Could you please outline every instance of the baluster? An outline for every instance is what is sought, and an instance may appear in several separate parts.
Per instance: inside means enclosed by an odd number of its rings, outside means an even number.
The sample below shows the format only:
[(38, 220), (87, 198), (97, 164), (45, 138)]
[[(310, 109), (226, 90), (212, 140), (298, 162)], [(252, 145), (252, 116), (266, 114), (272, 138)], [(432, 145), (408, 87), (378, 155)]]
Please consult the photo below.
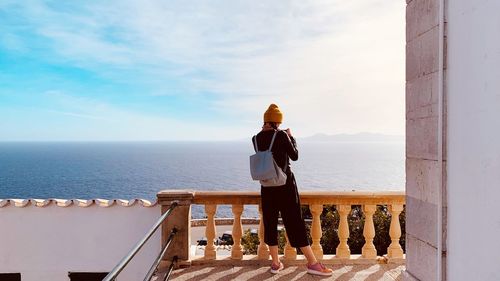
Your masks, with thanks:
[(234, 259), (241, 260), (243, 257), (243, 250), (241, 245), (242, 229), (241, 217), (243, 210), (243, 205), (241, 204), (233, 204), (232, 207), (232, 212), (234, 216), (232, 235), (234, 243), (231, 250), (231, 258)]
[(403, 258), (403, 251), (401, 245), (400, 246), (399, 241), (401, 234), (401, 228), (399, 220), (399, 216), (403, 209), (403, 205), (390, 205), (388, 209), (391, 213), (392, 219), (391, 217), (390, 231), (391, 243), (389, 246), (387, 256), (389, 258)]
[(284, 258), (287, 260), (295, 260), (297, 257), (297, 252), (296, 248), (292, 247), (289, 241), (289, 239), (285, 228), (285, 234), (286, 242), (284, 252)]
[(369, 259), (375, 259), (377, 256), (377, 252), (375, 247), (373, 243), (373, 240), (375, 236), (375, 229), (373, 219), (374, 212), (376, 211), (376, 205), (363, 205), (363, 211), (365, 215), (365, 221), (364, 225), (363, 234), (365, 238), (365, 243), (362, 249), (362, 257)]
[(207, 244), (205, 248), (204, 257), (204, 259), (216, 259), (216, 249), (214, 245), (214, 241), (216, 232), (215, 222), (214, 217), (217, 209), (217, 205), (213, 204), (206, 204), (205, 207), (205, 211), (207, 215), (207, 223), (205, 231), (205, 235), (207, 239)]
[(350, 251), (349, 246), (347, 243), (349, 236), (349, 229), (347, 216), (348, 216), (351, 210), (351, 205), (338, 205), (338, 210), (340, 217), (340, 221), (338, 230), (338, 234), (340, 242), (336, 250), (336, 258), (350, 258)]
[(258, 211), (259, 209), (259, 215), (260, 219), (259, 224), (259, 229), (258, 233), (259, 239), (259, 243), (257, 253), (258, 251), (258, 259), (268, 260), (269, 258), (269, 248), (267, 244), (265, 243), (264, 238), (264, 227), (263, 218), (262, 207), (259, 203)]
[(323, 250), (321, 245), (320, 242), (322, 235), (320, 216), (323, 210), (323, 205), (321, 204), (314, 204), (309, 207), (313, 216), (312, 225), (312, 229), (311, 233), (312, 239), (312, 243), (311, 247), (313, 252), (317, 259), (321, 260), (322, 258), (323, 260)]

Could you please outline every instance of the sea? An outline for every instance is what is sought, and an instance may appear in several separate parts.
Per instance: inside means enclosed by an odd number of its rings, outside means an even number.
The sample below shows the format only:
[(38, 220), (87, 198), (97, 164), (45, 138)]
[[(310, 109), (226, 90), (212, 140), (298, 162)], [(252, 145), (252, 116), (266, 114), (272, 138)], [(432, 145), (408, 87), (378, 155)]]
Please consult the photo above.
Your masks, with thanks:
[[(185, 142), (0, 142), (0, 198), (8, 198), (127, 199), (141, 198), (154, 200), (158, 191), (168, 189), (202, 190), (209, 191), (260, 191), (260, 185), (251, 179), (249, 169), (249, 156), (254, 153), (251, 142), (236, 141), (218, 142)], [(299, 160), (291, 163), (292, 170), (295, 174), (299, 190), (349, 191), (353, 190), (374, 191), (404, 191), (405, 175), (405, 142), (299, 142)], [(229, 207), (221, 205), (216, 216), (223, 217), (232, 216)], [(254, 206), (246, 206), (243, 216), (256, 217), (256, 211)], [(204, 216), (202, 206), (194, 206), (193, 217), (198, 218)]]

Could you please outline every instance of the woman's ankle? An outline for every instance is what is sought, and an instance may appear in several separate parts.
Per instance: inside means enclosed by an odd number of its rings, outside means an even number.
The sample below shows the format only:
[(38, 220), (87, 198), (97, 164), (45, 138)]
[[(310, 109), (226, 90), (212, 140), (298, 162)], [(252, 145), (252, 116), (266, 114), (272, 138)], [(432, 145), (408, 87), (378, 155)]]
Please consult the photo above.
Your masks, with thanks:
[(306, 264), (310, 265), (314, 265), (320, 262), (318, 260), (314, 260), (312, 261), (308, 261), (308, 263)]

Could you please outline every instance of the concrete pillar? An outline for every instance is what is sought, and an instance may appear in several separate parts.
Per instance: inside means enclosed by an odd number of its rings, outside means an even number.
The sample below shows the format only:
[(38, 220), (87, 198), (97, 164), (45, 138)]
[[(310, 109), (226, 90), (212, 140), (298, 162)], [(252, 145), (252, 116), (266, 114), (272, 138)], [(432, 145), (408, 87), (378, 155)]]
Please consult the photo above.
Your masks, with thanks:
[(173, 256), (178, 256), (178, 265), (186, 265), (190, 263), (190, 257), (189, 255), (191, 236), (190, 222), (191, 218), (191, 206), (194, 195), (194, 192), (181, 190), (166, 190), (158, 192), (157, 196), (158, 202), (161, 206), (162, 214), (168, 210), (173, 201), (178, 201), (178, 205), (162, 225), (162, 246), (165, 244), (172, 229), (175, 227), (178, 231), (174, 238), (173, 243), (170, 247), (171, 247), (164, 258), (165, 261), (170, 261)]
[[(441, 84), (439, 82), (440, 56), (444, 57), (445, 53), (440, 53), (440, 13), (439, 0), (407, 0), (406, 17), (406, 196), (406, 270), (405, 274), (407, 280), (436, 280), (438, 275), (438, 225), (441, 219), (446, 220), (446, 217), (439, 216), (438, 206), (447, 202), (440, 201), (439, 192), (445, 199), (446, 151), (446, 146), (439, 147), (439, 136), (445, 136), (446, 107), (444, 106), (443, 115), (440, 123), (439, 108), (439, 96)], [(446, 143), (444, 139), (441, 143)]]

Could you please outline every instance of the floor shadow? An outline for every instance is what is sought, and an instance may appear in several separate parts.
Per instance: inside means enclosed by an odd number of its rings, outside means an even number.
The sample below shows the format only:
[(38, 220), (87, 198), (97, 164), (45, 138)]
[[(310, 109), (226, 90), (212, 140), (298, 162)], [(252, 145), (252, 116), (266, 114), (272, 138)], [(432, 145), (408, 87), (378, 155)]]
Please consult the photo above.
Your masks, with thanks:
[[(292, 271), (286, 271), (286, 270), (279, 274), (274, 276), (276, 277), (273, 280), (287, 281), (292, 280), (333, 280), (331, 279), (335, 277), (329, 276), (321, 276), (309, 274), (305, 266), (294, 266)], [(332, 279), (335, 280), (337, 279)]]
[(366, 281), (376, 281), (383, 280), (384, 276), (386, 272), (385, 270), (381, 269), (379, 269), (379, 270), (370, 274), (365, 280)]
[(353, 266), (349, 271), (342, 274), (335, 279), (336, 280), (350, 280), (354, 279), (355, 275), (360, 272), (366, 270), (372, 266), (374, 265), (355, 265), (357, 266)]
[[(211, 275), (215, 273), (213, 271), (217, 268), (215, 267), (206, 268), (208, 267), (197, 268), (195, 267), (191, 267), (186, 269), (176, 270), (172, 273), (170, 280), (194, 280), (192, 281), (201, 280), (205, 280)], [(191, 278), (187, 279), (186, 278), (187, 275), (191, 276)]]
[[(373, 273), (369, 275), (367, 279), (364, 280), (366, 281), (370, 281), (389, 280), (387, 279), (394, 280), (401, 280), (402, 278), (402, 271), (395, 270), (398, 266), (394, 267), (386, 266), (381, 266), (380, 269)], [(392, 271), (393, 271), (392, 274), (388, 273)], [(386, 278), (384, 278), (384, 275), (386, 275)]]
[[(233, 270), (237, 268), (238, 268), (238, 270), (228, 275), (216, 279), (212, 279), (215, 281), (236, 280), (251, 280), (255, 277), (244, 279), (240, 277), (243, 275), (244, 275), (249, 272), (259, 270), (254, 267), (250, 266), (239, 266), (237, 267), (233, 267)], [(261, 279), (255, 279), (258, 280), (264, 280), (261, 276)], [(258, 276), (262, 275), (260, 274), (256, 275)]]
[[(299, 280), (304, 277), (304, 274), (307, 274), (305, 270), (305, 268), (306, 267), (302, 268), (299, 266), (295, 266), (293, 270), (288, 272), (285, 268), (285, 271), (277, 275), (276, 276), (274, 280), (289, 281), (287, 280)], [(301, 273), (301, 275), (298, 279), (297, 276), (300, 275)]]
[(268, 266), (214, 266), (198, 268), (194, 267), (174, 271), (173, 275), (171, 280), (175, 280), (179, 281), (186, 280), (192, 280), (196, 281), (207, 280), (215, 281), (238, 280), (263, 281), (270, 280), (282, 281), (299, 280), (334, 280), (338, 281), (345, 280), (345, 281), (352, 280), (376, 281), (387, 280), (402, 280), (402, 266), (394, 265), (368, 264), (366, 265), (357, 265), (353, 266), (337, 265), (330, 266), (334, 271), (333, 276), (320, 276), (308, 274), (305, 267), (300, 265), (287, 267), (278, 274), (270, 274)]

